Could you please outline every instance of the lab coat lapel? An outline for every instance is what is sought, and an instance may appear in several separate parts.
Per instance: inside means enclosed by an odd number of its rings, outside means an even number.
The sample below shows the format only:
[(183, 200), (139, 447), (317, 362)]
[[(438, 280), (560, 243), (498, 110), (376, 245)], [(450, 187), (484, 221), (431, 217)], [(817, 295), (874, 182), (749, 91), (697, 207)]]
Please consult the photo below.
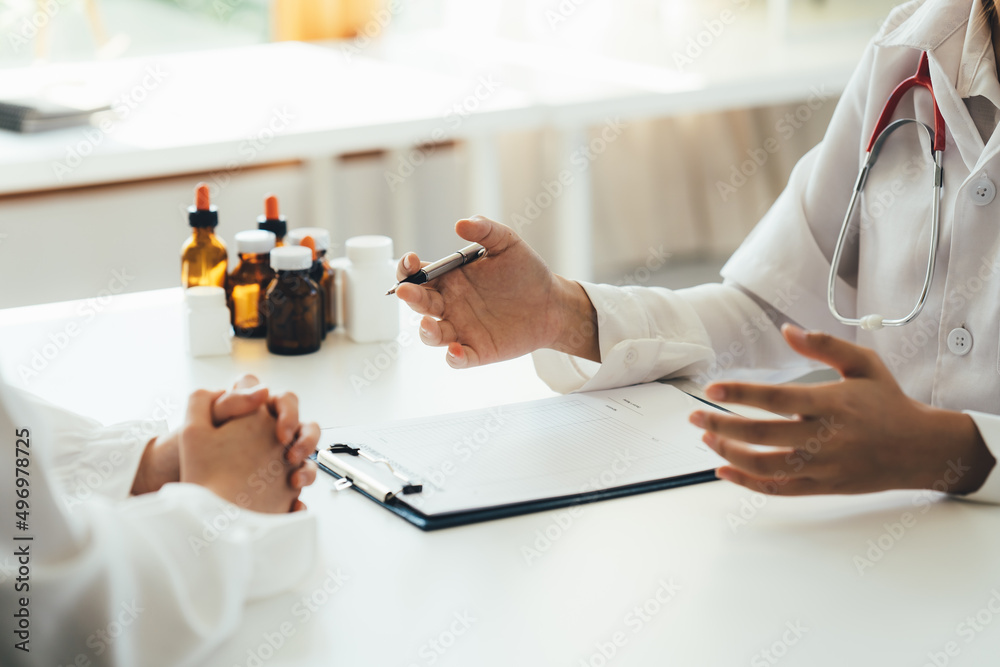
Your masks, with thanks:
[[(929, 58), (932, 83), (936, 99), (947, 129), (947, 148), (957, 148), (968, 171), (973, 171), (983, 156), (985, 146), (963, 100), (960, 97), (951, 78), (947, 72), (932, 50)], [(926, 99), (927, 108), (930, 109), (930, 101)], [(934, 118), (930, 114), (924, 117)]]

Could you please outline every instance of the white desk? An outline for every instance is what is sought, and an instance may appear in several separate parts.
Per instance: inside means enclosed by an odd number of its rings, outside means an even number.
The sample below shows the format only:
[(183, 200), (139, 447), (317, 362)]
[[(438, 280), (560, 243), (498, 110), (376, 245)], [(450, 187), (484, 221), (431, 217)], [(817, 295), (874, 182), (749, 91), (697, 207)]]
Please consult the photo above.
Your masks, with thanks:
[[(265, 638), (289, 621), (294, 632), (265, 664), (276, 665), (628, 665), (922, 665), (953, 640), (961, 653), (949, 665), (995, 665), (1000, 651), (1000, 619), (986, 607), (1000, 586), (1000, 508), (951, 501), (936, 502), (924, 513), (913, 507), (914, 493), (902, 492), (866, 496), (767, 500), (735, 533), (727, 522), (753, 495), (732, 485), (716, 482), (584, 506), (568, 525), (565, 511), (538, 514), (426, 534), (353, 492), (334, 493), (324, 475), (303, 497), (320, 519), (323, 570), (349, 576), (332, 596), (318, 592), (329, 575), (320, 575), (300, 593), (251, 606), (233, 639), (209, 663), (216, 665), (254, 665), (248, 651), (271, 653)], [(191, 361), (181, 351), (179, 289), (117, 297), (91, 321), (81, 322), (76, 302), (0, 311), (0, 368), (7, 380), (106, 421), (150, 416), (157, 399), (173, 401), (177, 423), (185, 394), (195, 387), (222, 387), (240, 372), (255, 372), (275, 387), (293, 388), (301, 395), (303, 416), (330, 425), (487, 406), (550, 395), (526, 359), (470, 371), (451, 371), (436, 351), (413, 342), (368, 388), (356, 393), (348, 379), (381, 351), (378, 346), (356, 346), (336, 335), (315, 355), (292, 359), (267, 355), (262, 341), (239, 341), (232, 358)], [(70, 321), (78, 321), (81, 331), (36, 378), (19, 382), (18, 368)], [(916, 520), (872, 567), (859, 574), (854, 561), (908, 511)], [(956, 626), (977, 613), (986, 626), (967, 643)], [(536, 546), (540, 531), (555, 538), (529, 565), (521, 549)], [(604, 663), (599, 650), (620, 632), (627, 641)], [(419, 377), (435, 387), (436, 399), (407, 392)], [(326, 601), (307, 614), (295, 606), (304, 595)], [(680, 587), (668, 602), (655, 601), (663, 581)], [(797, 639), (785, 625), (798, 623), (806, 631)], [(767, 648), (781, 658), (771, 663), (759, 653)], [(455, 619), (466, 614), (474, 620), (468, 630)], [(647, 606), (647, 621), (633, 612), (635, 606)]]

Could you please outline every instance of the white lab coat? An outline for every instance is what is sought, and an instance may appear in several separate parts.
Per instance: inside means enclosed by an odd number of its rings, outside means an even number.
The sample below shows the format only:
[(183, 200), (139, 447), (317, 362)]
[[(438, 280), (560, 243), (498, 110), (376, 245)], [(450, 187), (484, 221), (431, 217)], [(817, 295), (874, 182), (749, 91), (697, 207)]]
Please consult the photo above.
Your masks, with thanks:
[[(663, 289), (583, 284), (599, 313), (601, 366), (549, 351), (535, 353), (536, 370), (554, 388), (561, 391), (596, 389), (686, 374), (710, 381), (739, 368), (775, 371), (804, 370), (809, 366), (787, 348), (775, 323), (788, 320), (876, 349), (908, 395), (925, 403), (970, 413), (995, 457), (1000, 458), (1000, 200), (975, 195), (979, 185), (1000, 186), (1000, 131), (984, 144), (963, 99), (982, 95), (1000, 108), (1000, 90), (988, 23), (982, 20), (979, 0), (921, 0), (897, 7), (865, 52), (836, 109), (824, 140), (798, 163), (783, 194), (721, 271), (726, 283), (673, 292)], [(934, 281), (924, 311), (909, 325), (869, 332), (837, 323), (827, 308), (827, 281), (836, 239), (875, 123), (895, 85), (915, 73), (922, 50), (928, 50), (932, 83), (947, 128), (940, 236)], [(924, 279), (930, 232), (931, 176), (928, 140), (913, 127), (898, 130), (886, 144), (862, 195), (860, 222), (844, 252), (837, 300), (845, 316), (880, 313), (887, 318), (906, 315), (915, 303)], [(932, 103), (925, 90), (919, 89), (902, 100), (895, 117), (913, 117), (933, 127)], [(976, 498), (1000, 503), (1000, 466), (996, 466)], [(948, 348), (949, 333), (958, 328), (967, 330), (972, 347), (961, 355)]]
[[(148, 436), (135, 437), (136, 422), (105, 427), (0, 384), (0, 507), (4, 516), (4, 548), (0, 560), (0, 608), (3, 612), (0, 664), (53, 667), (57, 665), (197, 665), (236, 629), (246, 603), (295, 588), (314, 571), (317, 549), (315, 519), (306, 513), (266, 515), (238, 509), (201, 486), (171, 483), (157, 493), (127, 498)], [(17, 431), (27, 428), (29, 433), (28, 487), (15, 487)], [(30, 653), (16, 649), (15, 625), (21, 597), (26, 598), (30, 625)], [(15, 489), (29, 488), (28, 530), (15, 528)], [(13, 550), (27, 546), (30, 554), (23, 564)], [(31, 541), (11, 541), (13, 535), (34, 537)]]

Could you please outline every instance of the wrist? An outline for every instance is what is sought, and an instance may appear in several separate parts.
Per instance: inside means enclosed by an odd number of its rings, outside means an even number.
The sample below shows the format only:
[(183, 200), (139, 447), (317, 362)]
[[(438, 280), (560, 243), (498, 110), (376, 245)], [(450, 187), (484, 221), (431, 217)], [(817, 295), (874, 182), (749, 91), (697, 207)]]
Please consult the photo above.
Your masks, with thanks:
[(599, 342), (597, 312), (586, 291), (578, 282), (554, 275), (555, 306), (552, 310), (552, 316), (556, 319), (553, 327), (554, 337), (545, 347), (561, 352), (599, 362), (601, 361)]
[(933, 439), (932, 444), (939, 453), (922, 487), (958, 495), (965, 495), (977, 491), (983, 484), (996, 464), (996, 460), (985, 443), (974, 421), (969, 415), (959, 412), (930, 407), (928, 432)]
[(152, 460), (155, 456), (154, 449), (157, 438), (152, 438), (145, 446), (136, 473), (131, 490), (131, 495), (140, 495), (153, 491), (149, 479), (149, 471), (153, 465)]
[(147, 443), (142, 455), (131, 490), (132, 495), (140, 495), (157, 491), (167, 483), (179, 481), (180, 477), (179, 451), (177, 435), (175, 431), (165, 436), (153, 438)]

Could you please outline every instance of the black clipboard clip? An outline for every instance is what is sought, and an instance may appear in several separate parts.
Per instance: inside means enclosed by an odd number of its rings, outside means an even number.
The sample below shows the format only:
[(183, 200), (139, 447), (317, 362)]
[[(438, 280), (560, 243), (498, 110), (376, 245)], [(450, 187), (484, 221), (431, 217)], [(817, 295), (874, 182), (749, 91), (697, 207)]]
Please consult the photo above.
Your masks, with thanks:
[(408, 495), (422, 492), (422, 484), (412, 482), (399, 472), (395, 470), (390, 462), (383, 458), (375, 458), (360, 448), (344, 443), (337, 443), (319, 451), (318, 456), (327, 467), (340, 477), (334, 487), (339, 491), (354, 485), (383, 502), (387, 502), (399, 494)]

